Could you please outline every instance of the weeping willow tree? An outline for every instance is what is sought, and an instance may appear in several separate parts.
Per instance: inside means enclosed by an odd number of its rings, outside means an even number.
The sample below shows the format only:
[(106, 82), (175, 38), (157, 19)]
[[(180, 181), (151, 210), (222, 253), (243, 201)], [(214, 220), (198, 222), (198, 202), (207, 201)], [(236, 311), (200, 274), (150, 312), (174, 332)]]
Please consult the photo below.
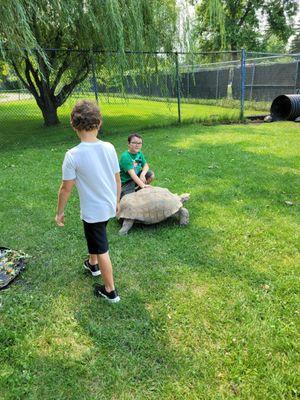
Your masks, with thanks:
[[(126, 55), (126, 51), (170, 51), (178, 49), (178, 29), (184, 29), (178, 18), (178, 0), (0, 0), (0, 54), (5, 61), (9, 63), (24, 86), (32, 93), (42, 113), (46, 125), (54, 125), (58, 123), (57, 109), (65, 102), (75, 88), (89, 76), (92, 67), (96, 50), (102, 52), (97, 58), (97, 72), (106, 71), (121, 78), (127, 68), (136, 73), (147, 74), (141, 58), (131, 58)], [(208, 0), (209, 13), (216, 22), (220, 19), (220, 0)], [(180, 0), (181, 5), (188, 4), (192, 0)], [(127, 66), (130, 59), (131, 65)]]
[[(126, 68), (127, 61), (126, 50), (158, 51), (157, 50), (171, 51), (176, 41), (176, 25), (177, 17), (176, 0), (50, 0), (0, 0), (0, 51), (3, 59), (12, 66), (16, 74), (26, 88), (32, 93), (43, 115), (45, 125), (54, 125), (58, 123), (57, 109), (65, 102), (76, 86), (85, 80), (91, 71), (94, 51), (102, 51), (102, 56), (97, 58), (106, 70), (113, 71), (116, 75), (121, 75)], [(108, 52), (118, 52), (117, 63), (113, 53)], [(76, 51), (84, 48), (86, 51)]]

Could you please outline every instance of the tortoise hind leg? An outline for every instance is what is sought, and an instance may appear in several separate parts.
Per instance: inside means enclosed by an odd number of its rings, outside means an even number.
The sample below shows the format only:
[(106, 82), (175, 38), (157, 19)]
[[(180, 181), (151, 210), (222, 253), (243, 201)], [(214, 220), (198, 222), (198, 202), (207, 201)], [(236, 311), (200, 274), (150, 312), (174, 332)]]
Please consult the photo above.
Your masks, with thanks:
[(129, 219), (125, 219), (124, 218), (122, 227), (119, 231), (119, 234), (122, 235), (126, 235), (128, 232), (132, 227), (134, 223), (134, 220)]
[(183, 207), (179, 210), (179, 214), (180, 222), (179, 220), (180, 225), (187, 225), (189, 222), (189, 213), (187, 209)]

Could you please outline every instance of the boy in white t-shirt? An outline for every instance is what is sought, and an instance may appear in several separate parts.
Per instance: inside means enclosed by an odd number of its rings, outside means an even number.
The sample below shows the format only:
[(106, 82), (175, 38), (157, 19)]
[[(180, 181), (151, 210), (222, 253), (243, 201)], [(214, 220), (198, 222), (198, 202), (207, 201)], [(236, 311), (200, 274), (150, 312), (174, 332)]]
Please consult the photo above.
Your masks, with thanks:
[(120, 299), (114, 285), (112, 266), (108, 250), (108, 243), (106, 233), (106, 226), (109, 219), (115, 216), (119, 208), (121, 188), (120, 173), (118, 158), (114, 146), (110, 143), (97, 140), (98, 131), (102, 123), (102, 118), (98, 106), (91, 101), (81, 100), (74, 107), (71, 114), (71, 126), (77, 134), (81, 143), (66, 152), (62, 168), (63, 180), (59, 190), (58, 197), (57, 213), (55, 219), (58, 226), (64, 226), (64, 210), (74, 185), (76, 185), (80, 200), (80, 211), (89, 253), (89, 259), (84, 262), (84, 268), (91, 272), (93, 276), (102, 275), (104, 285), (95, 285), (95, 294), (104, 298), (110, 302), (117, 303)]

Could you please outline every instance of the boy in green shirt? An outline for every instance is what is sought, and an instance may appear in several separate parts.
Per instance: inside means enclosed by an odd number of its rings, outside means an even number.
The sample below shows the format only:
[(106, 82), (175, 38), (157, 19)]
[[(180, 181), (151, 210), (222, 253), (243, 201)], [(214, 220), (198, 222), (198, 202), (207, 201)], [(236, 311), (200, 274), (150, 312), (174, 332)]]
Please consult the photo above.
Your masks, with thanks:
[(133, 192), (140, 189), (149, 187), (150, 182), (154, 180), (154, 175), (153, 171), (149, 170), (149, 166), (141, 150), (142, 144), (142, 138), (138, 133), (134, 133), (128, 136), (128, 150), (122, 153), (119, 164), (120, 164), (120, 172), (122, 187), (121, 197), (125, 195)]

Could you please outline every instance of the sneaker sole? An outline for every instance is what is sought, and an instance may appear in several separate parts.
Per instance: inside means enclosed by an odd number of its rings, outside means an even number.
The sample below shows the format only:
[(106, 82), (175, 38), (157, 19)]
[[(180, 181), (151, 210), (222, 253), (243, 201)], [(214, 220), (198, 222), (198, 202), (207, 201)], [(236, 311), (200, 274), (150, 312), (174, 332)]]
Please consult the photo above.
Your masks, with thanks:
[(84, 265), (86, 264), (83, 264), (83, 268), (84, 266), (85, 270), (89, 271), (92, 275), (92, 276), (97, 277), (95, 276), (99, 276), (101, 275), (101, 271), (99, 270), (94, 272), (89, 269), (89, 268)]
[(96, 296), (102, 297), (104, 299), (111, 303), (116, 303), (120, 301), (120, 299), (121, 301), (120, 296), (115, 297), (117, 298), (111, 299), (100, 292), (96, 290), (95, 291)]

